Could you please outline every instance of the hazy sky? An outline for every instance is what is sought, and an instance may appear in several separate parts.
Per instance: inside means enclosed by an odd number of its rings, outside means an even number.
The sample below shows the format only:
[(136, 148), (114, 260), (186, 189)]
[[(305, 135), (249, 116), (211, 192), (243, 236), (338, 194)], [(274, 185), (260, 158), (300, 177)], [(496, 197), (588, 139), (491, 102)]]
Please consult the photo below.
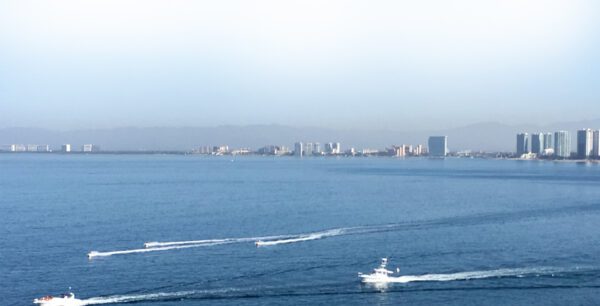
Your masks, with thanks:
[(130, 126), (198, 126), (232, 124), (281, 124), (343, 128), (352, 126), (400, 129), (443, 128), (490, 120), (512, 124), (529, 123), (542, 124), (556, 121), (600, 118), (600, 1), (505, 0), (337, 1), (262, 1), (122, 0), (58, 1), (1, 0), (0, 5), (0, 127), (31, 126), (61, 129)]

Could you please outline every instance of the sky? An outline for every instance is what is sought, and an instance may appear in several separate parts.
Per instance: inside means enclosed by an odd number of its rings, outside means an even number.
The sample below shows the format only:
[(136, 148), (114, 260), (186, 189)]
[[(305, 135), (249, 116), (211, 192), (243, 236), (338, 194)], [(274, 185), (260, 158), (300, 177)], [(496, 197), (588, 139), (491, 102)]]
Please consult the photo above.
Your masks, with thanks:
[(593, 0), (511, 0), (495, 1), (477, 0), (369, 1), (345, 0), (341, 1), (235, 0), (206, 1), (178, 0), (68, 0), (62, 1), (0, 0), (0, 127), (40, 127), (60, 130), (133, 126), (201, 126), (275, 124), (337, 128), (384, 129), (402, 130), (451, 128), (478, 122), (494, 121), (509, 124), (539, 124), (600, 118), (600, 2)]

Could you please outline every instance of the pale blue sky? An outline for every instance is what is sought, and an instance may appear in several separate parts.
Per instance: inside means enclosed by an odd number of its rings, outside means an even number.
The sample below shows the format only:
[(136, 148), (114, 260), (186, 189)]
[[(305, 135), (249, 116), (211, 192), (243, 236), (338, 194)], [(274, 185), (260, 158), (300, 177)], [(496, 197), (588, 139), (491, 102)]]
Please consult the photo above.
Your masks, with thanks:
[(404, 130), (445, 128), (483, 121), (498, 121), (510, 124), (544, 124), (552, 122), (600, 118), (600, 6), (598, 1), (505, 0), (343, 1), (261, 1), (121, 0), (59, 1), (1, 0), (0, 5), (0, 127), (30, 126), (60, 129), (136, 126), (199, 126), (233, 124), (279, 124), (344, 128), (355, 126)]

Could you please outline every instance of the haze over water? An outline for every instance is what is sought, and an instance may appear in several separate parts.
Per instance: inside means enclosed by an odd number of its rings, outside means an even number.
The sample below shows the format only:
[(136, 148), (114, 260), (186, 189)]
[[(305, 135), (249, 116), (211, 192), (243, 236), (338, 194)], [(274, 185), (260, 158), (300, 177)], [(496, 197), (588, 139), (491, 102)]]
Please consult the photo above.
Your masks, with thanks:
[[(0, 159), (0, 210), (3, 219), (0, 229), (0, 268), (2, 305), (28, 305), (35, 297), (63, 292), (70, 287), (87, 304), (135, 302), (139, 305), (336, 304), (352, 305), (443, 304), (513, 305), (518, 304), (558, 305), (599, 303), (600, 274), (598, 225), (600, 221), (600, 175), (597, 164), (452, 159), (326, 158), (211, 157), (154, 155), (65, 155), (1, 154)], [(390, 257), (390, 268), (401, 267), (402, 281), (381, 288), (360, 284), (356, 272), (369, 272), (384, 257)], [(104, 255), (87, 259), (89, 251), (98, 251)], [(271, 242), (257, 249), (256, 240)], [(161, 243), (144, 249), (145, 242)]]

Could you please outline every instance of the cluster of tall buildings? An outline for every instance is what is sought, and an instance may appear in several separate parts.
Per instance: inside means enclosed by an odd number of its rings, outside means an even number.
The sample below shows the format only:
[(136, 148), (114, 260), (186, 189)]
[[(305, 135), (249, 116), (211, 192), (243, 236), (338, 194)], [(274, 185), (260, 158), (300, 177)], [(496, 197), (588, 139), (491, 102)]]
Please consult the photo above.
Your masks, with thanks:
[[(530, 135), (527, 133), (518, 133), (516, 139), (516, 153), (517, 157), (540, 157), (544, 156), (564, 159), (572, 157), (572, 147), (570, 134), (566, 131), (558, 131), (553, 133), (535, 133)], [(577, 146), (576, 157), (581, 159), (600, 158), (600, 153), (599, 147), (600, 143), (600, 130), (583, 129), (577, 131)]]
[(577, 157), (582, 159), (595, 158), (600, 158), (600, 130), (582, 129), (577, 132)]
[(27, 144), (11, 144), (9, 145), (4, 145), (0, 147), (0, 151), (17, 152), (51, 152), (50, 146), (49, 145)]
[(193, 149), (193, 153), (201, 154), (214, 155), (222, 155), (229, 154), (230, 152), (229, 146), (225, 145), (222, 145), (218, 146), (202, 146), (194, 150)]
[(531, 153), (537, 156), (547, 156), (554, 155), (555, 152), (562, 152), (562, 154), (556, 154), (559, 156), (563, 155), (567, 157), (570, 155), (570, 140), (568, 132), (563, 131), (553, 133), (535, 133), (530, 135), (527, 133), (521, 133), (517, 134), (516, 152), (518, 157)]
[[(43, 144), (45, 145), (31, 144), (12, 144), (0, 146), (0, 151), (17, 152), (54, 152), (49, 145)], [(97, 145), (91, 144), (85, 144), (81, 146), (79, 153), (80, 152), (97, 152), (101, 150)], [(66, 152), (64, 153), (74, 152), (71, 144), (63, 144), (60, 149), (60, 152)]]
[[(343, 152), (341, 142), (330, 142), (322, 144), (318, 142), (295, 142), (293, 149), (284, 146), (272, 145), (268, 145), (255, 150), (249, 148), (231, 149), (228, 145), (210, 146), (201, 146), (194, 149), (190, 152), (195, 154), (218, 155), (243, 155), (248, 154), (271, 155), (292, 155), (301, 157), (308, 156), (336, 156), (340, 155), (351, 156), (394, 156), (398, 157), (419, 156), (423, 156), (427, 155), (435, 157), (443, 157), (449, 154), (447, 143), (447, 136), (430, 136), (428, 142), (428, 147), (421, 145), (409, 145), (405, 144), (392, 146), (382, 150), (372, 149), (364, 149), (360, 151), (353, 148), (349, 148)], [(79, 150), (73, 148), (72, 144), (63, 144), (59, 150), (52, 150), (49, 145), (34, 145), (13, 144), (9, 145), (0, 145), (0, 151), (11, 152), (81, 152), (85, 153), (92, 152), (100, 152), (99, 146), (92, 144), (85, 144), (81, 146)], [(120, 151), (124, 153), (129, 151)]]
[(287, 147), (283, 146), (269, 145), (262, 147), (257, 150), (257, 153), (261, 155), (287, 155), (291, 152), (290, 151)]
[(388, 151), (388, 155), (399, 157), (416, 156), (420, 156), (426, 154), (427, 150), (422, 146), (424, 145), (415, 145), (417, 146), (403, 144), (398, 146), (393, 146), (386, 151)]
[(295, 142), (293, 154), (296, 156), (309, 156), (332, 155), (337, 155), (342, 154), (341, 145), (339, 142), (333, 142), (325, 143), (323, 151), (319, 142), (309, 142), (305, 143), (301, 142)]

